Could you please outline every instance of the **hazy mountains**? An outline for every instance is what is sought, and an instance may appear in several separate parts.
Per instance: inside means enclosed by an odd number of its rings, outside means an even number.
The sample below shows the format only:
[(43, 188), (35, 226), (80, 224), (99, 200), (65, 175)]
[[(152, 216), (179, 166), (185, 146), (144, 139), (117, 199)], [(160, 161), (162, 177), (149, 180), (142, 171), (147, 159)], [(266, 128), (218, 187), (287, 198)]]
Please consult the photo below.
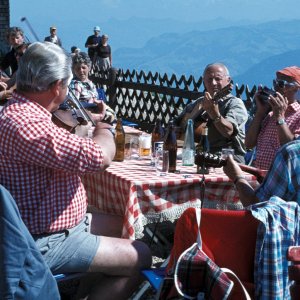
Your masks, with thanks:
[[(100, 25), (102, 33), (109, 34), (109, 43), (112, 47), (114, 67), (149, 71), (172, 74), (200, 76), (206, 64), (216, 61), (220, 61), (227, 64), (235, 82), (244, 83), (251, 85), (260, 83), (270, 85), (275, 75), (275, 71), (289, 65), (300, 65), (300, 20), (287, 21), (283, 20), (257, 24), (252, 21), (234, 21), (219, 18), (215, 20), (199, 22), (192, 21), (186, 22), (171, 19), (131, 18), (124, 20), (112, 18), (105, 22), (101, 22), (101, 16), (98, 21), (88, 18), (77, 19), (70, 16), (70, 21), (60, 20), (55, 23), (58, 27), (58, 34), (62, 39), (64, 47), (68, 50), (74, 45), (79, 46), (83, 51), (87, 50), (84, 46), (87, 36), (91, 34), (94, 26)], [(48, 34), (49, 19), (38, 17), (39, 24), (31, 23), (41, 39)], [(74, 24), (79, 22), (83, 25), (74, 31)], [(24, 23), (21, 23), (25, 30), (30, 34)]]
[(200, 76), (206, 64), (216, 61), (220, 61), (227, 64), (235, 81), (241, 84), (246, 83), (250, 85), (262, 83), (263, 84), (270, 84), (275, 75), (275, 71), (289, 65), (300, 65), (300, 20), (295, 20), (291, 21), (276, 21), (259, 24), (238, 25), (227, 27), (207, 30), (203, 27), (183, 33), (165, 33), (151, 39), (141, 48), (137, 48), (133, 45), (126, 47), (119, 48), (113, 52), (113, 58), (114, 66), (126, 69), (132, 69), (149, 71), (182, 75), (182, 74)]

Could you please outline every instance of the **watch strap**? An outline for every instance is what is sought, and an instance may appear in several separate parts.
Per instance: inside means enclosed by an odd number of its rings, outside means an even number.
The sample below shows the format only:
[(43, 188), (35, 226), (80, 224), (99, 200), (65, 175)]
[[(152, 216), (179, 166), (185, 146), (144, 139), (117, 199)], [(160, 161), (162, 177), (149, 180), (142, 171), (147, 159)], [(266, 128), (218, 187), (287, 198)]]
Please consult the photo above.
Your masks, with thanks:
[(277, 120), (276, 125), (282, 125), (286, 123), (286, 122), (284, 118), (282, 119)]

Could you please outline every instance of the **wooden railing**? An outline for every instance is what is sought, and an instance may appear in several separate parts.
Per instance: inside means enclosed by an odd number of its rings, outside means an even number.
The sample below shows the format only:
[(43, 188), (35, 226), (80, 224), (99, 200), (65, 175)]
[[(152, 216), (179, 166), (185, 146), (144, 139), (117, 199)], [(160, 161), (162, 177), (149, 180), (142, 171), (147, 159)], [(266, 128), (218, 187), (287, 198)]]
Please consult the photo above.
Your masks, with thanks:
[[(158, 73), (153, 74), (150, 72), (146, 74), (144, 71), (126, 70), (112, 68), (107, 71), (93, 69), (90, 75), (90, 79), (95, 83), (98, 88), (101, 87), (105, 89), (108, 100), (108, 105), (115, 110), (116, 114), (124, 119), (137, 123), (139, 128), (146, 131), (151, 131), (157, 118), (161, 118), (164, 126), (167, 126), (168, 122), (179, 114), (186, 105), (192, 101), (200, 97), (203, 93), (203, 80), (201, 76), (197, 79), (192, 76), (187, 77), (183, 75), (178, 78), (174, 75), (170, 76), (166, 74), (162, 75)], [(253, 114), (254, 105), (253, 104), (253, 97), (256, 91), (256, 85), (251, 89), (246, 85), (240, 87), (236, 84), (233, 91), (235, 95), (243, 100), (250, 116)]]

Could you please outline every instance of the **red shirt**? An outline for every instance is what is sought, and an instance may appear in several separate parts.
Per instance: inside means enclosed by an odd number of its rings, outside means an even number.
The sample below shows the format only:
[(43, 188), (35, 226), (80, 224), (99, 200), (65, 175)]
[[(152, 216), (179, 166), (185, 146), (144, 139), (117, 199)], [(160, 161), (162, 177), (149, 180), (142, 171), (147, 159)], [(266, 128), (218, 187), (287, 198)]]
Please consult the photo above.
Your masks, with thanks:
[[(259, 168), (268, 170), (271, 166), (274, 157), (278, 149), (280, 148), (280, 144), (277, 130), (279, 125), (276, 125), (276, 121), (272, 117), (274, 112), (270, 112), (262, 122), (262, 128), (258, 136), (257, 142), (255, 166)], [(285, 119), (288, 126), (291, 132), (297, 137), (300, 133), (300, 102), (295, 102), (289, 105), (285, 113)]]
[(13, 98), (0, 113), (0, 183), (10, 191), (18, 206), (24, 222), (32, 234), (54, 232), (73, 227), (82, 219), (87, 207), (87, 197), (80, 176), (86, 173), (95, 173), (102, 170), (103, 162), (103, 154), (100, 146), (95, 143), (92, 139), (82, 138), (70, 133), (66, 130), (58, 127), (51, 120), (51, 113), (38, 104), (14, 93)]

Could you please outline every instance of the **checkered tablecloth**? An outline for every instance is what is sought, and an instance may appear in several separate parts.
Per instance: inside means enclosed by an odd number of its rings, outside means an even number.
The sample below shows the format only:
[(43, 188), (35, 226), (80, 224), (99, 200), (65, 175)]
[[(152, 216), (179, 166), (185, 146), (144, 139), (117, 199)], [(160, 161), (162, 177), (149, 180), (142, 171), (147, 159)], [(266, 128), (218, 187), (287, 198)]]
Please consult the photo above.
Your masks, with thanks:
[[(141, 237), (144, 225), (150, 223), (169, 220), (173, 221), (177, 219), (187, 207), (199, 207), (200, 205), (202, 175), (196, 173), (196, 166), (192, 167), (181, 166), (179, 161), (176, 169), (181, 173), (170, 173), (162, 177), (156, 175), (156, 171), (154, 167), (150, 166), (150, 160), (127, 160), (123, 162), (113, 162), (108, 169), (103, 172), (96, 175), (88, 175), (83, 178), (83, 182), (87, 191), (89, 204), (95, 207), (100, 211), (106, 213), (124, 216), (123, 230), (122, 237), (132, 239)], [(238, 209), (242, 207), (239, 202), (238, 195), (233, 184), (221, 169), (216, 169), (205, 176), (204, 207), (213, 207), (221, 209)], [(249, 174), (245, 174), (246, 178), (255, 185), (255, 177)]]

